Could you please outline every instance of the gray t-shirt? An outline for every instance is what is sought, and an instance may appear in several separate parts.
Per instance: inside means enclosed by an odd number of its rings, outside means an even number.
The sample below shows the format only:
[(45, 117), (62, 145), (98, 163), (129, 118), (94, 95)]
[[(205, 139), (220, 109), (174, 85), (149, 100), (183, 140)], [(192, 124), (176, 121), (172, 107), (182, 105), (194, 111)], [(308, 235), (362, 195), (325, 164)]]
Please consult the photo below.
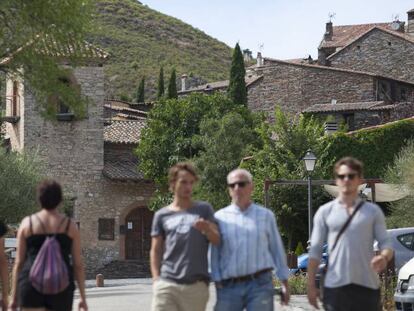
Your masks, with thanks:
[(198, 230), (193, 227), (194, 222), (199, 218), (215, 222), (213, 209), (209, 203), (203, 202), (194, 202), (192, 207), (184, 211), (173, 211), (168, 206), (161, 209), (155, 213), (152, 226), (151, 236), (162, 236), (165, 240), (165, 248), (161, 268), (161, 278), (171, 280), (177, 283), (188, 284), (198, 281), (209, 281), (207, 253), (209, 244), (208, 239)]
[[(310, 258), (320, 260), (324, 243), (328, 242), (329, 266), (325, 281), (325, 286), (331, 288), (338, 287), (350, 284), (355, 284), (374, 289), (379, 288), (379, 281), (377, 275), (370, 265), (371, 260), (374, 255), (373, 243), (376, 239), (381, 250), (387, 248), (392, 249), (391, 242), (386, 231), (385, 218), (380, 208), (376, 205), (366, 201), (357, 212), (349, 225), (339, 239), (336, 247), (333, 252), (331, 250), (337, 235), (349, 216), (345, 207), (336, 199), (319, 208), (314, 218), (314, 226), (311, 241)], [(360, 202), (358, 201), (355, 206)]]

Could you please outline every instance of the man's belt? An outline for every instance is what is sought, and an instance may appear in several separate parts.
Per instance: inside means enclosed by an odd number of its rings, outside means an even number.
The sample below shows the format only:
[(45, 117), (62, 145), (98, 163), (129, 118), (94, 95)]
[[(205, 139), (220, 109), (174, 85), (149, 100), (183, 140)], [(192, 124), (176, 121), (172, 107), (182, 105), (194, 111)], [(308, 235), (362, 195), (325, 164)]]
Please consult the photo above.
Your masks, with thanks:
[(245, 282), (253, 280), (264, 274), (273, 270), (272, 268), (268, 268), (256, 272), (252, 274), (236, 277), (223, 280), (220, 283), (224, 286), (228, 284), (235, 283)]

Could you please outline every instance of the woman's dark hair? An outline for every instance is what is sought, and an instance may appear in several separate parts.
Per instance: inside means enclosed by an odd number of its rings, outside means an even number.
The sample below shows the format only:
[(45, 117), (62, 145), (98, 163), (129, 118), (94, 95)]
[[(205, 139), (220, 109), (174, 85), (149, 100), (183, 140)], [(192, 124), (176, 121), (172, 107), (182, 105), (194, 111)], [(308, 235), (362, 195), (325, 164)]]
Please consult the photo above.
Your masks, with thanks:
[(62, 189), (59, 183), (53, 180), (44, 180), (38, 185), (37, 190), (37, 199), (42, 208), (49, 210), (54, 209), (62, 202), (63, 197), (62, 193)]

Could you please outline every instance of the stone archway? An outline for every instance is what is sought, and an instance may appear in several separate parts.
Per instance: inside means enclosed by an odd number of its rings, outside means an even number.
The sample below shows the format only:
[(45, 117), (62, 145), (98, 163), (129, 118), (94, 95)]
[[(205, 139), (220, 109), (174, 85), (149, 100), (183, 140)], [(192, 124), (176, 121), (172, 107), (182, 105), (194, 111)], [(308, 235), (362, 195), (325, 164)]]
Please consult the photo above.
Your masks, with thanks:
[(121, 245), (121, 257), (127, 260), (146, 260), (149, 258), (149, 254), (151, 243), (151, 236), (150, 236), (153, 214), (147, 207), (133, 207), (125, 211), (124, 217), (121, 218), (121, 225), (123, 228), (123, 234), (120, 240)]

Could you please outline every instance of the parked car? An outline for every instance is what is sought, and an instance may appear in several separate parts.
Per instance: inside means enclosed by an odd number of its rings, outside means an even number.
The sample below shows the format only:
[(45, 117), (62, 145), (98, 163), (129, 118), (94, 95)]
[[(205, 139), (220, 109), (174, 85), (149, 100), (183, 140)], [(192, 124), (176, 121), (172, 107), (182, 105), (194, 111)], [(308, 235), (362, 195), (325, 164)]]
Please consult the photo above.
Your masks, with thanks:
[(414, 258), (413, 258), (403, 266), (399, 270), (397, 287), (394, 296), (396, 311), (410, 311), (414, 310)]
[[(289, 269), (291, 274), (296, 275), (302, 274), (307, 272), (308, 262), (309, 257), (308, 253), (304, 253), (297, 257), (297, 268), (295, 268)], [(323, 251), (321, 263), (327, 262), (326, 261), (328, 257), (327, 250), (327, 245), (326, 243), (323, 247)]]
[(406, 227), (408, 228), (391, 229), (387, 230), (392, 242), (392, 246), (394, 250), (394, 254), (395, 268), (398, 272), (400, 268), (414, 257), (414, 227)]

